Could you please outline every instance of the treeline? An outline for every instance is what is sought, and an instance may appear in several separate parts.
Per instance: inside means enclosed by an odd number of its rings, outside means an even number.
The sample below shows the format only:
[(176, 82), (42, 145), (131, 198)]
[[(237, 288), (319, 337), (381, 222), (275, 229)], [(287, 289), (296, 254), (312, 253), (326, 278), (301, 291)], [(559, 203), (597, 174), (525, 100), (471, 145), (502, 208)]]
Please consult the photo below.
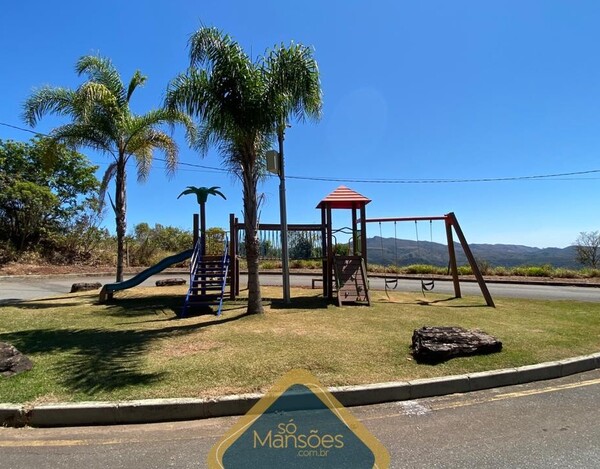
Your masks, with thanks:
[[(29, 142), (0, 141), (0, 265), (11, 262), (65, 264), (77, 263), (95, 265), (116, 265), (116, 238), (101, 226), (103, 211), (98, 197), (100, 184), (95, 175), (97, 167), (92, 165), (84, 155), (45, 139), (36, 137)], [(135, 226), (126, 237), (127, 263), (131, 266), (151, 265), (166, 256), (192, 247), (193, 237), (191, 231), (158, 224), (151, 226), (145, 222)]]

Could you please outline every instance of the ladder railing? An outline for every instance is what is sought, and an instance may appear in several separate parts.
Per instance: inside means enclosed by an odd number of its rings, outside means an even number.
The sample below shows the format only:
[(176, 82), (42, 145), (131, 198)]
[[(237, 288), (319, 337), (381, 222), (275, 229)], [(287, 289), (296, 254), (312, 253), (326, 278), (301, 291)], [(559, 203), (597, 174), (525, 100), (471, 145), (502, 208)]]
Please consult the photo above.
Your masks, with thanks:
[(194, 280), (197, 274), (199, 263), (198, 261), (201, 257), (201, 242), (200, 237), (196, 243), (190, 262), (190, 275), (189, 288), (185, 299), (183, 308), (181, 316), (185, 316), (189, 307), (190, 297), (193, 293)]
[[(214, 256), (203, 256), (201, 251), (200, 240), (196, 245), (193, 252), (190, 265), (190, 282), (189, 287), (182, 310), (181, 316), (185, 317), (191, 306), (204, 306), (213, 305), (218, 306), (217, 315), (221, 314), (227, 279), (230, 259), (228, 250), (229, 242), (226, 235), (223, 242), (223, 253), (222, 257)], [(218, 291), (218, 294), (210, 294), (210, 290)], [(215, 277), (220, 277), (219, 281), (215, 281)]]
[(230, 258), (229, 253), (229, 244), (227, 236), (225, 236), (224, 244), (223, 259), (222, 257), (223, 275), (219, 303), (218, 307), (217, 316), (221, 316), (222, 307), (225, 291), (227, 280)]

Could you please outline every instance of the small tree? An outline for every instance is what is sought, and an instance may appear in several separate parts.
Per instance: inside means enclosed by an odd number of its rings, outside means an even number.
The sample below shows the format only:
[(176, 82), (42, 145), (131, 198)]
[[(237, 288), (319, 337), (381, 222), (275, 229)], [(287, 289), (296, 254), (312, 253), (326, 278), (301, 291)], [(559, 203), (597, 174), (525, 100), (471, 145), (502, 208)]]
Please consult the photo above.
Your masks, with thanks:
[(219, 191), (220, 187), (219, 186), (207, 187), (201, 187), (189, 186), (177, 197), (179, 198), (183, 195), (195, 194), (197, 198), (197, 201), (200, 207), (200, 233), (201, 251), (202, 255), (206, 254), (206, 227), (205, 206), (209, 195), (220, 196), (224, 199), (226, 199), (225, 195)]
[(289, 255), (291, 259), (310, 259), (312, 254), (313, 246), (310, 240), (305, 236), (299, 233), (292, 233), (292, 236), (290, 236), (290, 244)]
[(577, 261), (583, 265), (596, 269), (600, 261), (600, 254), (599, 250), (600, 246), (600, 231), (594, 231), (592, 232), (580, 232), (580, 233), (574, 244), (576, 251), (576, 255)]

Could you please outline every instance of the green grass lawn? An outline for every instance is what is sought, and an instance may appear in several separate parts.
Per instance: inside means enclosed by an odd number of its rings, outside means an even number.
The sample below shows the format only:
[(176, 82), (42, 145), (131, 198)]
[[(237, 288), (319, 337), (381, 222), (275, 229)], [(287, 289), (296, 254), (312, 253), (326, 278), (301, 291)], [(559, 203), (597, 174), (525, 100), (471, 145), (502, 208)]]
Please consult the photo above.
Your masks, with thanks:
[[(451, 300), (444, 296), (429, 294), (425, 298), (419, 293), (394, 293), (389, 301), (382, 292), (372, 292), (373, 307), (346, 306), (342, 308), (326, 303), (316, 290), (294, 289), (292, 305), (281, 303), (280, 288), (263, 288), (267, 313), (261, 316), (246, 316), (244, 301), (227, 302), (222, 316), (204, 315), (175, 320), (175, 313), (182, 305), (185, 289), (181, 287), (166, 288), (139, 288), (117, 294), (113, 305), (98, 305), (96, 294), (76, 294), (0, 307), (0, 341), (11, 343), (34, 360), (34, 370), (9, 378), (0, 377), (0, 402), (33, 403), (64, 401), (131, 399), (171, 397), (212, 397), (226, 394), (265, 391), (285, 372), (294, 368), (309, 369), (324, 385), (346, 385), (422, 378), (524, 365), (600, 351), (600, 304), (559, 301), (538, 301), (495, 298), (497, 308), (487, 308), (479, 297)], [(451, 325), (481, 329), (501, 339), (505, 347), (500, 354), (455, 359), (434, 366), (415, 363), (409, 352), (412, 330), (425, 325)]]

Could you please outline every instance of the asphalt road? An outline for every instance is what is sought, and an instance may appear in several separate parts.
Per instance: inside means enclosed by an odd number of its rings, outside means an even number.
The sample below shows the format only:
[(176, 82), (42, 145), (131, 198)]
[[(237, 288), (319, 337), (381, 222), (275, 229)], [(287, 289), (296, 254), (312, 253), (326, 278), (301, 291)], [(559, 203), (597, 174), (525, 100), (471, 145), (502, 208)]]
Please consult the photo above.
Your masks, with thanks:
[[(0, 305), (27, 299), (37, 299), (69, 292), (72, 284), (76, 282), (99, 282), (103, 284), (114, 282), (114, 276), (56, 276), (54, 277), (0, 277)], [(600, 288), (571, 286), (560, 286), (512, 284), (501, 284), (489, 283), (488, 287), (493, 297), (503, 297), (560, 300), (571, 300), (595, 302), (600, 302)], [(396, 291), (420, 292), (420, 282), (416, 280), (399, 280)], [(313, 279), (319, 275), (312, 276), (292, 275), (291, 280), (292, 286), (299, 286), (310, 287)], [(470, 282), (461, 282), (461, 288), (463, 295), (480, 295), (478, 284)], [(435, 292), (453, 295), (452, 283), (448, 281), (435, 281)], [(261, 275), (261, 283), (265, 285), (281, 285), (281, 275)], [(142, 285), (153, 285), (157, 279), (171, 277), (181, 277), (186, 278), (186, 274), (158, 274), (145, 281)], [(382, 278), (370, 277), (369, 282), (372, 289), (384, 290), (384, 282)], [(241, 281), (243, 285), (247, 280), (242, 276)]]
[[(600, 407), (600, 369), (561, 379), (471, 393), (353, 408), (349, 409), (390, 452), (393, 468), (600, 468)], [(239, 418), (230, 417), (195, 421), (142, 425), (41, 429), (0, 429), (0, 466), (4, 469), (25, 469), (40, 467), (72, 469), (129, 468), (133, 469), (164, 468), (203, 468), (210, 449)]]

